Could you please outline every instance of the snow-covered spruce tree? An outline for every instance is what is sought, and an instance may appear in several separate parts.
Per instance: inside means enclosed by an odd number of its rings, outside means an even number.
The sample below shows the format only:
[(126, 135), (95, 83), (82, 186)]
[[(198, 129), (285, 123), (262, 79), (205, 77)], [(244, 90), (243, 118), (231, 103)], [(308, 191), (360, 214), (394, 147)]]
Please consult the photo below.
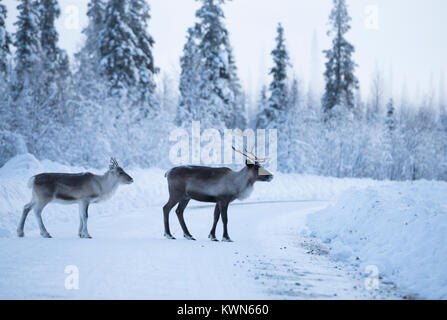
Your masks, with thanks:
[(221, 5), (225, 3), (225, 0), (200, 0), (203, 4), (196, 13), (196, 17), (200, 20), (198, 22), (201, 32), (201, 37), (199, 43), (199, 50), (201, 57), (202, 64), (201, 75), (199, 84), (200, 96), (200, 109), (201, 119), (204, 128), (209, 127), (217, 128), (217, 129), (233, 125), (233, 112), (235, 96), (230, 86), (230, 77), (228, 53), (228, 32), (223, 21), (225, 17)]
[(354, 100), (354, 91), (358, 86), (358, 81), (354, 73), (356, 65), (353, 60), (352, 55), (355, 50), (352, 44), (346, 40), (345, 35), (351, 28), (350, 24), (351, 18), (348, 13), (347, 9), (346, 0), (333, 0), (334, 6), (331, 12), (329, 19), (332, 28), (327, 35), (335, 35), (332, 44), (332, 48), (324, 51), (327, 59), (326, 68), (324, 75), (326, 83), (325, 92), (322, 99), (323, 108), (327, 115), (332, 113), (333, 109), (337, 106), (344, 107), (348, 109), (353, 109), (355, 104)]
[(86, 28), (82, 31), (86, 38), (84, 45), (79, 53), (76, 54), (76, 56), (79, 61), (80, 67), (79, 65), (81, 71), (89, 70), (93, 70), (97, 71), (99, 66), (100, 52), (100, 47), (98, 41), (100, 34), (104, 28), (105, 4), (105, 0), (91, 0), (88, 4), (87, 17), (88, 15), (88, 24)]
[(41, 47), (43, 56), (43, 67), (45, 71), (49, 76), (54, 77), (59, 67), (59, 58), (61, 50), (58, 46), (58, 41), (59, 37), (55, 27), (55, 21), (60, 15), (60, 9), (57, 0), (39, 0), (38, 5), (41, 31), (40, 36)]
[[(153, 76), (156, 71), (151, 50), (154, 41), (147, 31), (147, 24), (149, 17), (149, 7), (144, 0), (110, 0), (107, 5), (104, 22), (104, 28), (100, 34), (100, 75), (106, 79), (110, 94), (118, 99), (125, 97), (133, 104), (132, 118), (139, 119), (157, 111), (153, 95), (155, 87)], [(138, 110), (137, 114), (133, 111)]]
[(285, 44), (284, 29), (280, 23), (277, 28), (276, 46), (271, 54), (273, 58), (274, 65), (270, 72), (273, 78), (269, 88), (270, 95), (267, 107), (258, 114), (256, 124), (257, 128), (265, 129), (270, 128), (274, 128), (278, 129), (282, 127), (285, 122), (288, 104), (288, 92), (289, 94), (288, 83), (287, 68), (290, 66), (289, 57)]
[(40, 41), (42, 53), (42, 69), (43, 71), (41, 80), (42, 92), (43, 96), (41, 98), (42, 109), (47, 109), (47, 116), (52, 118), (57, 121), (61, 121), (63, 116), (64, 110), (63, 105), (66, 99), (66, 91), (68, 78), (70, 75), (70, 69), (68, 56), (66, 52), (58, 47), (59, 36), (55, 26), (56, 19), (60, 16), (60, 9), (57, 0), (39, 0), (37, 6), (39, 11), (40, 27)]
[(243, 129), (247, 126), (247, 122), (245, 102), (245, 95), (242, 89), (242, 86), (238, 74), (238, 70), (232, 48), (228, 40), (227, 44), (228, 64), (229, 78), (229, 82), (230, 88), (233, 94), (233, 110), (231, 114), (230, 113), (230, 118), (227, 124), (227, 128), (234, 128)]
[(6, 28), (7, 9), (5, 5), (1, 3), (2, 0), (0, 0), (0, 87), (5, 84), (10, 71), (10, 46), (12, 42), (11, 38)]
[[(77, 65), (77, 70), (74, 76), (74, 80), (76, 87), (77, 101), (85, 101), (83, 106), (92, 106), (103, 102), (106, 94), (103, 82), (99, 75), (100, 57), (100, 34), (104, 29), (105, 4), (105, 0), (90, 0), (87, 13), (88, 19), (88, 25), (82, 32), (85, 36), (85, 41), (83, 46), (79, 52), (75, 54)], [(92, 110), (85, 110), (88, 115)]]
[(257, 105), (257, 110), (258, 112), (262, 112), (268, 105), (268, 93), (267, 86), (265, 85), (263, 85), (260, 92)]
[(302, 164), (297, 160), (300, 152), (300, 146), (298, 142), (299, 137), (298, 124), (302, 122), (300, 113), (301, 103), (298, 80), (295, 78), (292, 82), (289, 91), (288, 98), (287, 115), (284, 122), (284, 126), (280, 140), (284, 139), (286, 141), (278, 143), (286, 148), (285, 152), (281, 156), (279, 163), (282, 164), (283, 169), (289, 172), (296, 172), (301, 169)]
[(40, 38), (39, 15), (35, 1), (29, 0), (21, 0), (17, 8), (19, 12), (18, 19), (14, 24), (17, 28), (17, 29), (14, 35), (14, 45), (16, 49), (15, 54), (15, 64), (13, 90), (14, 97), (16, 100), (24, 88), (29, 88), (36, 83), (39, 76), (39, 71), (41, 68), (41, 51)]
[(189, 127), (192, 121), (196, 121), (201, 119), (200, 104), (200, 100), (199, 83), (201, 75), (201, 56), (199, 51), (198, 42), (200, 38), (200, 29), (198, 25), (193, 28), (188, 28), (187, 41), (184, 47), (182, 56), (180, 59), (181, 71), (179, 87), (180, 94), (179, 105), (177, 109), (176, 121), (176, 125), (185, 127)]
[(128, 17), (129, 21), (129, 25), (136, 37), (137, 41), (137, 50), (133, 53), (135, 64), (138, 74), (137, 78), (138, 80), (135, 86), (135, 96), (133, 99), (139, 106), (139, 116), (145, 118), (147, 117), (152, 113), (160, 111), (155, 109), (158, 107), (154, 95), (156, 87), (154, 79), (154, 75), (159, 71), (155, 66), (154, 59), (152, 52), (152, 48), (155, 42), (153, 38), (147, 31), (150, 18), (150, 8), (146, 0), (129, 0), (129, 12)]
[[(289, 153), (289, 143), (290, 135), (293, 126), (297, 125), (292, 121), (292, 112), (289, 100), (289, 87), (287, 69), (290, 65), (288, 52), (286, 48), (284, 34), (284, 29), (280, 23), (277, 28), (276, 46), (272, 52), (273, 62), (274, 65), (270, 72), (273, 78), (269, 88), (270, 94), (267, 106), (257, 117), (256, 126), (260, 129), (278, 129), (278, 169), (284, 172), (292, 170), (288, 165)], [(293, 108), (298, 107), (294, 104)]]

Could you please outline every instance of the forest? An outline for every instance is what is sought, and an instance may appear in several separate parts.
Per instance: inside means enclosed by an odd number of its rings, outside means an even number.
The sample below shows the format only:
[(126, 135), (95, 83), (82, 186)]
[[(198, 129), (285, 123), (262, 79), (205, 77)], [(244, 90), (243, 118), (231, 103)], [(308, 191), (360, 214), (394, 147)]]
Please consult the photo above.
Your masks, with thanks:
[(61, 15), (58, 0), (19, 0), (14, 34), (6, 27), (7, 7), (0, 1), (0, 167), (17, 154), (30, 153), (40, 159), (46, 159), (65, 164), (96, 168), (104, 167), (111, 154), (127, 166), (167, 168), (171, 166), (168, 160), (170, 132), (178, 127), (190, 128), (192, 121), (200, 121), (202, 129), (278, 129), (278, 170), (284, 173), (296, 173), (340, 177), (371, 178), (381, 180), (447, 180), (447, 105), (443, 95), (444, 83), (440, 84), (439, 100), (429, 93), (419, 102), (389, 96), (379, 73), (374, 77), (367, 100), (360, 94), (356, 71), (358, 66), (354, 60), (355, 45), (348, 40), (351, 22), (346, 0), (333, 0), (333, 7), (328, 18), (328, 34), (333, 45), (325, 50), (324, 93), (320, 96), (315, 89), (302, 86), (290, 62), (287, 40), (287, 30), (278, 22), (276, 44), (271, 50), (270, 80), (258, 94), (255, 110), (249, 113), (248, 98), (238, 74), (237, 63), (225, 23), (224, 0), (202, 0), (189, 29), (185, 31), (185, 43), (180, 62), (179, 86), (172, 87), (172, 83), (156, 84), (161, 71), (152, 52), (157, 40), (150, 35), (149, 22), (151, 18), (150, 0), (90, 0), (87, 13), (89, 22), (83, 31), (86, 40), (81, 49), (72, 58), (59, 45), (59, 36), (54, 23)]

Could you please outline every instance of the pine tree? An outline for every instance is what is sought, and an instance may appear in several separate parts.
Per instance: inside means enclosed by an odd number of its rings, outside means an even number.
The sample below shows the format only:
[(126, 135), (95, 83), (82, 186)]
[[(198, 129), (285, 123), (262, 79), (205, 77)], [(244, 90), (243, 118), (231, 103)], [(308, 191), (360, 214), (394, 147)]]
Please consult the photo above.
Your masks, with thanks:
[(84, 45), (79, 52), (75, 54), (78, 65), (78, 69), (75, 75), (75, 81), (77, 89), (75, 93), (79, 94), (81, 99), (88, 99), (94, 102), (104, 101), (103, 82), (99, 75), (100, 57), (100, 47), (99, 43), (100, 35), (104, 28), (105, 5), (104, 0), (91, 0), (88, 5), (87, 17), (89, 21), (87, 27), (82, 31), (86, 38)]
[(279, 161), (280, 168), (283, 171), (292, 172), (296, 172), (301, 164), (296, 160), (299, 152), (298, 136), (299, 132), (296, 124), (303, 122), (300, 116), (300, 93), (298, 80), (294, 78), (290, 87), (288, 97), (288, 104), (282, 131), (282, 138), (279, 144), (280, 147), (278, 156), (281, 161)]
[(268, 99), (267, 86), (265, 85), (263, 85), (260, 93), (257, 105), (257, 109), (259, 113), (260, 112), (264, 110), (267, 107), (268, 103)]
[(13, 89), (16, 100), (23, 88), (27, 88), (34, 84), (38, 75), (38, 71), (41, 67), (41, 50), (40, 39), (39, 16), (35, 2), (31, 0), (21, 0), (17, 8), (19, 12), (18, 20), (13, 24), (17, 26), (17, 30), (14, 36), (14, 45), (16, 49), (15, 56), (15, 68)]
[(132, 52), (137, 41), (135, 36), (127, 23), (127, 19), (128, 7), (125, 0), (110, 0), (107, 5), (106, 10), (104, 24), (104, 28), (100, 34), (99, 44), (100, 46), (100, 70), (101, 74), (108, 82), (111, 93), (117, 96), (121, 96), (126, 89), (137, 81), (137, 73), (135, 68), (135, 64), (132, 58)]
[[(68, 56), (66, 52), (58, 47), (58, 42), (59, 36), (55, 26), (55, 21), (60, 15), (60, 9), (57, 0), (40, 0), (37, 7), (39, 11), (40, 25), (40, 42), (42, 53), (43, 82), (42, 89), (44, 91), (43, 102), (52, 109), (54, 109), (55, 106), (64, 102), (64, 91), (67, 86), (67, 80), (70, 75), (69, 62)], [(60, 104), (58, 107), (61, 108)]]
[(288, 92), (289, 94), (288, 83), (287, 68), (290, 66), (289, 57), (285, 44), (284, 29), (280, 23), (277, 29), (276, 46), (272, 53), (274, 65), (270, 72), (273, 78), (269, 88), (270, 94), (268, 105), (257, 117), (257, 128), (279, 128), (284, 122), (288, 104)]
[(87, 69), (96, 71), (99, 66), (100, 52), (98, 42), (99, 36), (104, 28), (105, 12), (105, 5), (104, 0), (91, 0), (88, 5), (88, 9), (87, 14), (89, 21), (88, 26), (82, 31), (86, 37), (86, 40), (84, 45), (80, 52), (75, 56), (80, 60), (80, 64), (81, 70)]
[(181, 71), (179, 88), (180, 92), (180, 98), (179, 105), (177, 109), (176, 122), (177, 125), (186, 127), (191, 125), (191, 122), (200, 120), (201, 116), (200, 109), (197, 108), (200, 102), (200, 96), (198, 88), (198, 84), (201, 76), (201, 58), (198, 45), (198, 42), (200, 38), (198, 24), (193, 28), (188, 28), (187, 41), (183, 50), (183, 55), (180, 59)]
[(54, 74), (58, 68), (58, 63), (59, 55), (61, 50), (57, 44), (59, 37), (55, 27), (55, 21), (60, 15), (60, 9), (57, 0), (40, 0), (38, 6), (40, 21), (40, 25), (41, 33), (40, 40), (42, 51), (44, 57), (43, 66), (46, 72)]
[(147, 22), (150, 17), (148, 5), (142, 0), (134, 0), (130, 1), (120, 0), (110, 0), (106, 8), (104, 24), (104, 29), (100, 34), (100, 74), (106, 79), (112, 95), (119, 98), (126, 97), (130, 99), (133, 103), (139, 106), (139, 114), (136, 118), (145, 117), (156, 108), (153, 96), (155, 88), (155, 83), (153, 77), (157, 70), (154, 66), (153, 56), (151, 51), (154, 41), (147, 31)]
[(0, 1), (0, 83), (3, 84), (7, 78), (9, 71), (10, 60), (9, 62), (11, 52), (10, 51), (10, 46), (12, 42), (11, 38), (6, 28), (7, 9), (5, 5), (1, 4), (1, 0)]
[(202, 118), (205, 127), (223, 128), (227, 125), (232, 125), (232, 113), (234, 105), (234, 95), (230, 87), (230, 77), (228, 51), (229, 45), (228, 32), (223, 22), (225, 17), (221, 5), (225, 3), (225, 0), (201, 0), (203, 4), (196, 13), (201, 32), (201, 37), (199, 43), (199, 51), (201, 56), (202, 66), (202, 72), (199, 84), (200, 96), (200, 106)]
[[(156, 84), (155, 86), (154, 76), (159, 70), (155, 67), (154, 58), (152, 52), (152, 48), (155, 42), (152, 36), (148, 32), (148, 22), (151, 17), (150, 14), (150, 8), (146, 1), (147, 0), (129, 0), (129, 12), (128, 17), (129, 21), (129, 25), (136, 37), (137, 41), (137, 49), (134, 53), (135, 66), (138, 71), (138, 81), (136, 85), (137, 89), (137, 101), (144, 104), (149, 102), (149, 107), (154, 107), (156, 102), (153, 100)], [(146, 117), (149, 110), (149, 108), (145, 112)]]
[(352, 58), (355, 48), (346, 40), (345, 35), (351, 28), (350, 24), (351, 18), (348, 14), (346, 0), (333, 0), (334, 6), (329, 18), (332, 29), (328, 32), (328, 36), (334, 34), (334, 38), (332, 42), (332, 49), (324, 51), (327, 59), (326, 66), (326, 70), (324, 74), (326, 85), (325, 92), (322, 101), (324, 112), (329, 113), (336, 106), (346, 107), (353, 110), (355, 104), (354, 99), (354, 91), (358, 86), (358, 81), (354, 73), (356, 65)]
[(233, 128), (244, 129), (247, 124), (245, 104), (245, 97), (240, 80), (238, 74), (238, 70), (232, 48), (228, 41), (227, 46), (228, 62), (229, 82), (229, 86), (232, 92), (233, 96), (233, 110), (227, 123), (227, 128)]

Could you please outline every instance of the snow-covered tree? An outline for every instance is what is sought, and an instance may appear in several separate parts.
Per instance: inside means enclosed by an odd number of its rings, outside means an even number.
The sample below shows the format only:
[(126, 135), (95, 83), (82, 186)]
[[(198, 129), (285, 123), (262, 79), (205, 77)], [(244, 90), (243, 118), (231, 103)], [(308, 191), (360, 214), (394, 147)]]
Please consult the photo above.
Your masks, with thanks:
[(4, 84), (6, 80), (10, 70), (10, 46), (12, 42), (11, 38), (6, 28), (7, 9), (5, 5), (1, 3), (1, 0), (0, 1), (0, 83)]
[(200, 30), (200, 40), (198, 45), (202, 63), (201, 75), (199, 84), (200, 96), (200, 105), (202, 116), (206, 115), (206, 118), (201, 119), (205, 127), (221, 128), (232, 125), (232, 113), (235, 99), (234, 94), (230, 87), (230, 76), (228, 52), (229, 44), (228, 32), (223, 21), (225, 17), (221, 5), (225, 3), (225, 0), (200, 0), (202, 5), (196, 13)]
[(15, 54), (15, 67), (13, 89), (15, 98), (17, 98), (23, 88), (29, 88), (31, 84), (35, 84), (38, 76), (38, 71), (41, 67), (41, 59), (42, 57), (41, 50), (39, 16), (36, 4), (33, 0), (20, 0), (20, 3), (17, 8), (19, 12), (18, 19), (14, 24), (18, 28), (14, 35), (14, 45), (16, 49)]
[(110, 89), (111, 94), (117, 97), (123, 97), (127, 95), (131, 100), (138, 103), (141, 108), (145, 108), (140, 115), (146, 116), (150, 109), (155, 107), (153, 104), (152, 97), (155, 87), (153, 76), (156, 71), (154, 64), (152, 53), (152, 46), (154, 42), (152, 38), (147, 31), (147, 22), (150, 17), (149, 12), (149, 7), (144, 0), (134, 0), (130, 1), (120, 0), (110, 0), (107, 5), (104, 22), (104, 28), (101, 32), (99, 41), (101, 58), (100, 63), (100, 73), (106, 80)]
[(233, 52), (231, 45), (227, 41), (228, 68), (229, 76), (229, 85), (231, 90), (233, 94), (233, 110), (231, 114), (231, 117), (227, 123), (227, 128), (235, 128), (244, 129), (247, 124), (245, 105), (245, 95), (243, 91), (240, 79), (238, 75), (238, 70)]
[(60, 15), (60, 9), (57, 0), (39, 0), (37, 6), (39, 12), (40, 26), (40, 42), (42, 53), (41, 59), (43, 72), (41, 82), (43, 94), (41, 103), (46, 107), (50, 109), (49, 112), (57, 113), (54, 116), (59, 117), (63, 114), (63, 103), (65, 103), (67, 83), (70, 72), (69, 59), (67, 53), (58, 46), (59, 36), (55, 26), (55, 21)]
[(226, 0), (198, 0), (203, 3), (196, 13), (197, 22), (194, 27), (189, 29), (187, 39), (181, 59), (180, 98), (176, 121), (178, 125), (189, 125), (192, 120), (200, 120), (203, 127), (224, 128), (242, 128), (246, 126), (245, 107), (245, 99), (237, 72), (236, 64), (227, 30), (224, 24), (225, 17), (221, 7)]
[[(104, 28), (105, 4), (105, 0), (89, 0), (87, 13), (88, 19), (88, 26), (82, 31), (85, 37), (85, 41), (84, 44), (79, 52), (75, 54), (77, 65), (77, 71), (75, 74), (74, 81), (76, 85), (76, 90), (77, 100), (83, 100), (88, 99), (91, 103), (84, 104), (84, 106), (91, 106), (105, 99), (105, 95), (103, 82), (99, 75), (100, 58), (101, 58), (99, 41), (100, 35)], [(89, 113), (86, 109), (85, 113)]]
[(273, 58), (274, 65), (270, 72), (273, 78), (269, 88), (270, 93), (268, 105), (257, 117), (257, 128), (280, 128), (285, 119), (288, 105), (288, 82), (287, 69), (290, 65), (289, 58), (285, 43), (284, 33), (284, 29), (280, 23), (277, 29), (276, 46), (271, 54)]
[(263, 85), (260, 92), (257, 104), (257, 111), (260, 112), (264, 110), (267, 107), (268, 103), (268, 93), (267, 86), (265, 85)]
[(301, 100), (298, 81), (295, 77), (293, 80), (289, 90), (288, 99), (288, 104), (285, 117), (280, 139), (279, 147), (283, 149), (278, 150), (279, 162), (280, 169), (287, 172), (297, 172), (300, 168), (302, 164), (298, 161), (297, 156), (300, 151), (299, 138), (298, 134), (299, 134), (298, 128), (299, 124), (303, 122), (301, 110)]
[(150, 8), (146, 0), (130, 0), (129, 3), (128, 23), (134, 34), (137, 40), (135, 52), (132, 53), (136, 69), (138, 73), (137, 78), (137, 83), (135, 84), (136, 92), (136, 100), (140, 105), (140, 116), (147, 117), (151, 111), (155, 111), (157, 102), (154, 100), (155, 86), (154, 75), (158, 72), (158, 68), (155, 67), (154, 58), (152, 52), (152, 48), (155, 42), (153, 38), (148, 31), (148, 23), (151, 17), (150, 14)]
[(346, 0), (333, 0), (334, 6), (331, 12), (329, 19), (332, 28), (327, 35), (333, 35), (332, 48), (324, 51), (327, 59), (326, 66), (326, 70), (324, 74), (326, 85), (325, 92), (322, 101), (324, 111), (327, 113), (331, 112), (335, 106), (343, 106), (349, 109), (353, 109), (355, 104), (354, 100), (354, 91), (358, 86), (358, 81), (354, 73), (356, 65), (353, 60), (352, 55), (355, 50), (354, 46), (344, 37), (351, 27), (350, 24), (351, 18), (348, 13)]
[(82, 31), (86, 38), (84, 45), (80, 52), (76, 54), (77, 57), (80, 62), (80, 69), (83, 70), (89, 69), (94, 71), (98, 70), (100, 57), (100, 47), (98, 41), (100, 34), (104, 28), (105, 4), (105, 0), (90, 0), (88, 7), (87, 13), (88, 19), (88, 24), (86, 28)]
[(38, 4), (40, 23), (40, 40), (43, 57), (43, 65), (45, 72), (49, 73), (54, 75), (59, 68), (59, 59), (61, 50), (58, 46), (58, 40), (59, 38), (58, 33), (55, 27), (55, 21), (60, 15), (60, 9), (57, 0), (39, 0)]
[(193, 28), (188, 28), (187, 41), (184, 47), (182, 56), (180, 59), (181, 71), (179, 87), (180, 93), (179, 105), (177, 109), (176, 122), (177, 125), (186, 127), (190, 126), (192, 121), (197, 121), (201, 119), (202, 115), (200, 111), (200, 93), (198, 84), (200, 83), (201, 71), (202, 66), (201, 61), (201, 56), (199, 51), (198, 42), (200, 38), (200, 30), (198, 24)]

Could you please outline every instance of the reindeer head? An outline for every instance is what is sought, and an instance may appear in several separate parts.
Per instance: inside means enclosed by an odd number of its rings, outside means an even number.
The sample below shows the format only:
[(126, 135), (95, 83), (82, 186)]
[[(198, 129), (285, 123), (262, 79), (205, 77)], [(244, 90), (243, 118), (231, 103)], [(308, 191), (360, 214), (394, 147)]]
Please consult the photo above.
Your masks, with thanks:
[(110, 172), (116, 176), (119, 180), (121, 184), (131, 184), (135, 181), (118, 165), (118, 163), (115, 158), (112, 157), (110, 160), (109, 171)]
[(256, 181), (269, 182), (273, 180), (274, 175), (261, 165), (265, 163), (270, 159), (266, 158), (259, 158), (253, 154), (253, 150), (249, 153), (245, 148), (245, 153), (238, 150), (233, 146), (234, 151), (241, 154), (246, 157), (246, 166), (247, 168), (253, 176), (254, 180)]

